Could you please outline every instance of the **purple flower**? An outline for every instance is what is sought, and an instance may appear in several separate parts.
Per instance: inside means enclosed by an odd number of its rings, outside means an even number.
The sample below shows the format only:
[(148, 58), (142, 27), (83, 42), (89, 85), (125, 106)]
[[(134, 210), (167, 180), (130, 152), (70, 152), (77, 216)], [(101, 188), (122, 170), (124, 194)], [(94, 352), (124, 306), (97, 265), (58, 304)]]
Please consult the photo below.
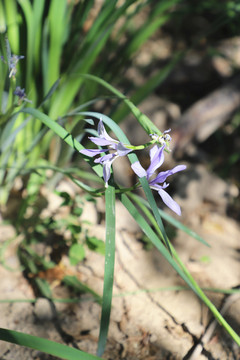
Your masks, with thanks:
[(13, 93), (15, 95), (19, 97), (19, 102), (21, 103), (23, 101), (30, 102), (30, 103), (32, 102), (28, 99), (27, 98), (24, 87), (22, 90), (18, 85)]
[[(14, 79), (16, 74), (17, 71), (16, 66), (19, 60), (23, 59), (25, 57), (22, 55), (11, 55), (11, 52), (8, 56), (8, 64), (10, 73), (9, 74), (9, 78), (13, 77)], [(0, 57), (3, 62), (5, 62), (4, 57), (2, 56)]]
[(181, 216), (181, 211), (180, 207), (165, 190), (169, 185), (165, 182), (167, 177), (178, 172), (186, 169), (186, 165), (179, 165), (170, 170), (164, 171), (159, 173), (155, 178), (151, 180), (150, 178), (159, 167), (163, 164), (164, 160), (164, 151), (165, 145), (159, 148), (156, 144), (150, 151), (150, 158), (151, 162), (149, 167), (146, 171), (141, 165), (138, 161), (131, 165), (133, 170), (140, 178), (146, 176), (149, 183), (150, 188), (157, 191), (164, 203), (173, 211), (178, 215)]
[(169, 130), (165, 130), (162, 134), (163, 135), (154, 134), (150, 134), (151, 138), (160, 144), (161, 146), (165, 145), (166, 146), (166, 150), (171, 151), (169, 147), (169, 143), (172, 139), (170, 135), (169, 136), (169, 132), (171, 132), (171, 129), (167, 129)]
[(103, 124), (103, 121), (100, 119), (98, 126), (98, 133), (99, 137), (88, 137), (94, 144), (101, 146), (107, 146), (110, 148), (104, 149), (84, 149), (79, 152), (90, 157), (95, 157), (93, 156), (99, 155), (104, 152), (108, 152), (113, 149), (113, 152), (109, 153), (98, 158), (94, 160), (95, 163), (99, 163), (103, 165), (103, 175), (106, 188), (108, 185), (108, 181), (110, 177), (111, 171), (111, 166), (114, 160), (120, 156), (124, 156), (133, 150), (126, 147), (119, 141), (114, 139), (108, 135)]
[(13, 55), (9, 58), (11, 59), (8, 59), (9, 63), (9, 71), (10, 69), (9, 78), (13, 77), (14, 79), (17, 71), (16, 66), (19, 60), (23, 59), (25, 57), (21, 55)]

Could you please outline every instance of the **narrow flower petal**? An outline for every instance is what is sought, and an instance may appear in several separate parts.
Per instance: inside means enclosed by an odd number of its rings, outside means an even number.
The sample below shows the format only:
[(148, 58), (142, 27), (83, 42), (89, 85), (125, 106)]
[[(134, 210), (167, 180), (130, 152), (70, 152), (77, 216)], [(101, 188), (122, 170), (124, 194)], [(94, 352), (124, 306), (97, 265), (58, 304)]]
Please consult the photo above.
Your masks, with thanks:
[(188, 167), (185, 165), (178, 165), (174, 167), (171, 171), (172, 174), (174, 174), (180, 171), (182, 171), (186, 169)]
[(150, 158), (151, 162), (149, 167), (147, 171), (148, 177), (149, 179), (157, 169), (163, 164), (164, 160), (164, 151), (165, 145), (161, 147), (158, 147), (156, 144), (150, 151)]
[(131, 167), (138, 177), (141, 178), (145, 176), (147, 176), (147, 172), (146, 171), (141, 165), (139, 161), (136, 162), (131, 165)]
[(182, 171), (186, 169), (186, 166), (184, 165), (178, 165), (172, 169), (167, 171), (161, 172), (157, 175), (155, 179), (152, 180), (148, 183), (151, 185), (160, 184), (164, 182), (167, 178), (167, 177), (176, 173)]
[(169, 176), (172, 174), (171, 171), (172, 170), (166, 170), (168, 171), (161, 172), (155, 177), (157, 178), (155, 178), (150, 181), (149, 180), (149, 185), (151, 185), (162, 184), (167, 178)]
[(111, 168), (113, 161), (119, 156), (113, 156), (111, 160), (105, 161), (103, 165), (103, 175), (105, 183), (105, 187), (108, 187), (108, 181), (110, 177), (111, 173)]
[(118, 143), (118, 141), (109, 136), (106, 131), (102, 120), (100, 119), (99, 123), (98, 124), (98, 131), (99, 137), (108, 141), (110, 142), (108, 143)]
[(103, 149), (82, 149), (84, 150), (80, 150), (79, 152), (90, 157), (93, 157), (101, 153), (107, 151)]
[(102, 138), (94, 137), (89, 137), (90, 140), (95, 144), (101, 146), (105, 146), (110, 145), (113, 143), (108, 140)]
[(160, 190), (158, 192), (163, 202), (173, 211), (178, 215), (181, 216), (181, 210), (180, 206), (176, 203), (168, 193), (162, 189), (158, 189)]
[(94, 160), (95, 163), (105, 164), (103, 163), (111, 160), (112, 160), (112, 158), (116, 157), (116, 155), (112, 153), (110, 154), (104, 155)]

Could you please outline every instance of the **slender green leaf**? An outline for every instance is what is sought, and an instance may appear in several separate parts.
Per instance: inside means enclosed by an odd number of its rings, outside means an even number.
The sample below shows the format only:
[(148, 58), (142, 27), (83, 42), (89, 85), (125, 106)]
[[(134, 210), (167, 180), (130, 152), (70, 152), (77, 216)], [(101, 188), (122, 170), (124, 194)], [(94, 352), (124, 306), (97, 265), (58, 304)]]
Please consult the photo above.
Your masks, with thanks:
[(161, 233), (161, 237), (163, 241), (167, 247), (170, 252), (170, 248), (169, 241), (166, 234), (158, 208), (155, 200), (153, 196), (152, 192), (150, 188), (147, 180), (146, 177), (144, 177), (140, 179), (140, 182), (142, 186), (148, 200), (150, 207), (152, 210), (155, 218), (159, 227), (159, 229)]
[(123, 54), (128, 57), (129, 57), (138, 50), (143, 43), (162, 25), (169, 19), (169, 16), (165, 15), (166, 16), (158, 16), (157, 18), (153, 19), (148, 19), (148, 22), (144, 24), (144, 26), (135, 33), (134, 32), (134, 36), (132, 40), (128, 45), (126, 49), (126, 54)]
[(19, 35), (18, 18), (17, 20), (18, 15), (17, 4), (16, 0), (5, 0), (4, 2), (5, 8), (5, 12), (7, 24), (7, 31), (8, 37), (12, 50), (13, 54), (18, 54), (19, 52)]
[(139, 225), (143, 231), (149, 238), (156, 247), (187, 284), (193, 291), (207, 306), (212, 312), (218, 321), (225, 329), (239, 346), (240, 344), (240, 337), (236, 333), (226, 321), (213, 304), (207, 297), (199, 286), (193, 278), (187, 269), (181, 261), (172, 245), (170, 243), (171, 249), (172, 257), (161, 242), (159, 241), (157, 236), (146, 221), (140, 214), (136, 208), (125, 194), (121, 194), (121, 200), (123, 204), (127, 209), (132, 216)]
[(51, 299), (52, 296), (51, 289), (48, 283), (45, 279), (43, 279), (36, 277), (34, 280), (34, 282), (36, 285), (42, 296), (47, 298), (50, 299)]
[(127, 98), (119, 91), (102, 79), (90, 74), (82, 74), (81, 76), (86, 79), (94, 81), (100, 84), (114, 94), (120, 98), (118, 99), (122, 99), (125, 104), (127, 105), (134, 115), (140, 124), (148, 134), (153, 133), (155, 133), (161, 135), (161, 133), (159, 130), (146, 115), (145, 115)]
[[(211, 246), (200, 236), (192, 230), (170, 215), (162, 210), (158, 208), (161, 217), (172, 225), (178, 229), (183, 231), (203, 244), (209, 247)], [(132, 193), (128, 193), (128, 195), (145, 213), (145, 209), (148, 208), (149, 210), (150, 206), (149, 203), (144, 199), (141, 197), (137, 195)]]
[(5, 151), (8, 147), (12, 145), (14, 140), (15, 140), (18, 133), (26, 126), (30, 119), (28, 118), (24, 121), (16, 128), (12, 132), (13, 127), (14, 127), (17, 116), (17, 114), (15, 115), (13, 115), (12, 119), (9, 121), (3, 130), (2, 135), (0, 139), (0, 153)]
[(36, 68), (39, 70), (41, 57), (40, 58), (41, 48), (41, 34), (42, 22), (46, 0), (34, 0), (33, 5), (33, 16), (32, 20), (33, 28), (33, 33), (32, 38), (34, 39), (33, 42), (33, 61)]
[(81, 282), (80, 281), (76, 276), (65, 276), (62, 281), (68, 286), (73, 288), (76, 292), (81, 293), (87, 293), (91, 294), (95, 298), (97, 302), (101, 304), (102, 302), (102, 297), (99, 295), (93, 290), (86, 285)]
[[(184, 52), (177, 52), (169, 62), (168, 64), (167, 64), (146, 81), (142, 86), (137, 89), (136, 90), (132, 96), (131, 95), (130, 101), (136, 105), (137, 105), (153, 92), (156, 87), (160, 86), (169, 75), (179, 61), (183, 58)], [(115, 111), (113, 116), (115, 121), (118, 123), (127, 116), (128, 112), (128, 108), (125, 106), (121, 106), (116, 110), (118, 111)]]
[(97, 355), (101, 357), (105, 349), (107, 338), (110, 319), (113, 286), (114, 276), (115, 250), (115, 188), (109, 184), (105, 194), (106, 208), (106, 230), (105, 253), (105, 261), (104, 282), (103, 295), (102, 310), (99, 335)]
[(60, 71), (61, 55), (63, 43), (64, 37), (65, 39), (64, 33), (66, 30), (66, 8), (67, 4), (66, 0), (53, 0), (50, 2), (49, 19), (49, 27), (50, 37), (49, 54), (48, 71), (47, 75), (48, 83), (47, 87), (49, 88), (52, 87), (55, 82), (59, 79), (60, 75)]
[(99, 360), (100, 358), (96, 356), (89, 354), (83, 352), (74, 348), (45, 339), (36, 336), (30, 335), (16, 331), (0, 328), (0, 340), (27, 347), (58, 357), (61, 359), (72, 360)]
[(27, 28), (27, 47), (26, 60), (27, 64), (26, 69), (26, 87), (27, 91), (29, 91), (31, 87), (30, 85), (31, 81), (31, 77), (33, 62), (34, 39), (33, 26), (33, 11), (32, 6), (29, 0), (17, 0), (20, 5), (24, 14)]
[(5, 13), (3, 5), (3, 0), (0, 0), (0, 34), (5, 33), (7, 27), (6, 22)]

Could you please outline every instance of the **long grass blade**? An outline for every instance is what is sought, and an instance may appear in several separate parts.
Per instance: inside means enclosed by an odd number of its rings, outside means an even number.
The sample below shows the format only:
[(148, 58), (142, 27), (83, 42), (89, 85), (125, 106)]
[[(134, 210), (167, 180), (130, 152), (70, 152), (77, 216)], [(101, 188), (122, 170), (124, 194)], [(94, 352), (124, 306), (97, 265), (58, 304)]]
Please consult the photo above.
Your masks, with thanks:
[(98, 83), (107, 89), (115, 95), (125, 103), (131, 111), (136, 118), (140, 124), (148, 134), (152, 133), (161, 134), (158, 128), (152, 123), (150, 119), (137, 108), (131, 100), (130, 100), (124, 95), (119, 91), (102, 79), (96, 76), (88, 74), (82, 74), (81, 76), (86, 79), (91, 80)]
[[(151, 94), (156, 87), (160, 86), (164, 81), (170, 74), (175, 67), (178, 62), (182, 59), (185, 53), (183, 52), (177, 52), (173, 57), (169, 62), (169, 63), (162, 68), (149, 79), (141, 87), (136, 90), (129, 100), (136, 105), (138, 105), (142, 101), (147, 98), (147, 96)], [(118, 123), (127, 116), (128, 112), (129, 112), (127, 107), (125, 106), (119, 106), (112, 116), (113, 116), (115, 121)]]
[[(182, 231), (183, 231), (190, 236), (194, 238), (198, 241), (207, 246), (210, 247), (210, 245), (200, 236), (192, 230), (170, 215), (162, 210), (158, 208), (161, 217), (176, 228)], [(132, 193), (128, 193), (128, 195), (139, 207), (145, 214), (147, 210), (148, 212), (148, 218), (150, 213), (151, 212), (147, 209), (151, 209), (149, 204), (146, 200), (141, 197), (137, 195)]]
[(240, 338), (237, 334), (226, 321), (213, 304), (207, 297), (202, 290), (195, 281), (184, 265), (179, 258), (175, 250), (170, 243), (171, 249), (172, 257), (164, 246), (161, 241), (158, 240), (158, 237), (147, 222), (141, 215), (137, 209), (126, 195), (122, 193), (121, 200), (123, 204), (127, 209), (132, 216), (137, 222), (143, 231), (149, 238), (151, 241), (166, 259), (170, 264), (177, 272), (186, 283), (193, 291), (207, 306), (212, 312), (218, 321), (225, 329), (240, 347)]
[(4, 2), (7, 25), (7, 29), (8, 37), (13, 53), (18, 54), (19, 52), (19, 36), (18, 15), (17, 4), (16, 0), (5, 0)]
[(68, 275), (69, 276), (65, 276), (62, 281), (68, 286), (72, 288), (76, 291), (80, 293), (90, 293), (94, 297), (96, 301), (100, 304), (102, 303), (102, 297), (100, 296), (93, 290), (83, 283), (79, 281), (77, 277)]
[(66, 19), (66, 7), (67, 3), (66, 0), (52, 0), (50, 4), (49, 17), (49, 33), (50, 37), (49, 54), (48, 71), (47, 75), (48, 83), (47, 87), (50, 88), (60, 76), (60, 66), (62, 57), (61, 56), (63, 42), (65, 39), (64, 33), (65, 33), (67, 28)]
[(103, 294), (102, 309), (98, 346), (97, 355), (102, 357), (106, 344), (107, 338), (110, 319), (111, 308), (114, 276), (115, 250), (115, 189), (113, 186), (109, 185), (105, 192), (106, 210), (106, 231), (105, 254), (105, 260), (104, 283)]
[(27, 43), (26, 64), (26, 90), (29, 91), (29, 90), (33, 91), (30, 84), (31, 84), (31, 77), (33, 62), (34, 37), (33, 28), (33, 20), (32, 22), (33, 16), (33, 11), (32, 6), (29, 0), (18, 0), (18, 2), (22, 9), (25, 18), (27, 30)]
[(51, 355), (59, 357), (60, 359), (73, 360), (99, 360), (100, 358), (96, 356), (90, 354), (84, 353), (84, 352), (74, 348), (45, 339), (39, 337), (16, 331), (0, 328), (0, 340), (4, 341), (34, 349)]

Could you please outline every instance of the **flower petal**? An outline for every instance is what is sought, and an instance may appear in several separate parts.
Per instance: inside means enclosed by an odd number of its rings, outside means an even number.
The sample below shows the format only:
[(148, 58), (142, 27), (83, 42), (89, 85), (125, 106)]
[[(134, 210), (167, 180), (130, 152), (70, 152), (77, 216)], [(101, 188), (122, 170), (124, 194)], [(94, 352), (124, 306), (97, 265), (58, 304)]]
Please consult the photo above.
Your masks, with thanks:
[(174, 174), (180, 171), (182, 171), (186, 169), (188, 167), (185, 165), (178, 165), (174, 167), (171, 171), (172, 174)]
[(109, 136), (106, 131), (102, 120), (101, 118), (98, 124), (98, 133), (100, 138), (101, 136), (101, 138), (106, 140), (110, 142), (108, 143), (116, 143), (120, 142), (116, 140)]
[(79, 152), (90, 157), (93, 157), (101, 153), (107, 151), (103, 149), (82, 149), (84, 150), (80, 150)]
[(90, 140), (95, 144), (101, 146), (105, 146), (110, 145), (113, 143), (110, 141), (99, 137), (89, 137)]
[(160, 147), (156, 145), (150, 150), (150, 158), (151, 162), (149, 167), (147, 171), (148, 177), (149, 179), (151, 176), (156, 170), (157, 169), (163, 164), (164, 158), (164, 151), (165, 145), (161, 147)]
[(135, 173), (136, 173), (139, 178), (146, 176), (147, 176), (147, 172), (146, 171), (141, 165), (139, 161), (136, 162), (131, 165), (131, 167)]
[(180, 216), (181, 214), (181, 210), (180, 206), (176, 203), (168, 193), (162, 189), (159, 189), (158, 192), (164, 203), (173, 211), (178, 215)]
[(182, 171), (186, 169), (186, 166), (184, 165), (177, 165), (172, 169), (167, 171), (161, 172), (156, 176), (156, 178), (150, 181), (149, 184), (154, 185), (158, 183), (160, 184), (164, 182), (167, 178), (167, 177), (176, 173)]
[(163, 183), (167, 178), (169, 176), (172, 174), (171, 171), (172, 170), (167, 170), (169, 171), (164, 171), (159, 173), (156, 177), (157, 178), (155, 178), (150, 181), (149, 180), (149, 185), (154, 185)]
[(112, 153), (111, 154), (107, 154), (100, 157), (94, 160), (95, 163), (105, 164), (103, 163), (111, 160), (112, 160), (112, 157), (113, 159), (116, 155)]
[[(108, 181), (110, 177), (111, 173), (111, 166), (113, 162), (118, 156), (113, 156), (111, 160), (108, 160), (104, 162), (103, 167), (103, 175), (105, 183), (105, 187), (108, 187)], [(110, 154), (113, 155), (115, 154)]]

